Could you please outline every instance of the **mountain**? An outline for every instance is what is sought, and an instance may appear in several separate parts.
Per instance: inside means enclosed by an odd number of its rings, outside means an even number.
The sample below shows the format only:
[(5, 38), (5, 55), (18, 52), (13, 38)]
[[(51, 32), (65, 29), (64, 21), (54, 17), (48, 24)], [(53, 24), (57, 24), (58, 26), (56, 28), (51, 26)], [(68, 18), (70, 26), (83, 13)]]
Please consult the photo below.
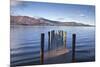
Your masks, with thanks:
[(37, 18), (25, 16), (10, 16), (10, 19), (11, 25), (28, 25), (41, 26), (92, 26), (90, 25), (80, 23), (72, 22), (67, 22), (55, 21), (43, 18)]

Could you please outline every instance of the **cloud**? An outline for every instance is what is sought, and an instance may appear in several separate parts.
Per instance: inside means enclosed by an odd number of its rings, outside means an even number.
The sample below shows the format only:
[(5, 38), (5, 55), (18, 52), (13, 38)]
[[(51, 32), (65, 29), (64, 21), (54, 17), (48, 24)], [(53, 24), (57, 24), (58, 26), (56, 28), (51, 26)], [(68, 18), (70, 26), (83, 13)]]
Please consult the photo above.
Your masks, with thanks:
[(84, 14), (80, 14), (80, 17), (85, 17), (85, 15)]
[(57, 18), (57, 20), (65, 20), (65, 18)]
[(20, 4), (21, 3), (20, 0), (10, 0), (10, 5), (12, 6), (16, 6)]
[(64, 22), (68, 21), (72, 21), (72, 18), (67, 17), (65, 18), (57, 18), (56, 20)]

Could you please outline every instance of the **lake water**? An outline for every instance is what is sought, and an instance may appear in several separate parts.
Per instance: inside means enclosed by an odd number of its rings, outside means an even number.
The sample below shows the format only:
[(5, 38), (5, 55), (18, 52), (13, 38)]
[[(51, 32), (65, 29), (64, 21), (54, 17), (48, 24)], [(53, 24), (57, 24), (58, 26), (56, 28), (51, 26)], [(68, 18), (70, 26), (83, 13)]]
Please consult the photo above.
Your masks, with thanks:
[[(11, 53), (10, 51), (11, 59), (11, 65), (28, 65), (41, 64), (39, 63), (40, 61), (40, 34), (43, 33), (48, 34), (48, 31), (53, 30), (63, 30), (67, 32), (67, 47), (70, 51), (72, 48), (72, 34), (75, 33), (76, 35), (76, 58), (77, 62), (86, 61), (94, 61), (95, 59), (95, 27), (79, 27), (63, 26), (23, 26), (20, 25), (16, 26), (11, 26), (11, 30), (10, 34), (11, 32), (10, 38), (11, 42), (10, 40), (11, 44), (10, 49)], [(46, 34), (45, 41), (45, 51), (47, 51), (48, 44), (47, 42), (48, 38), (47, 40), (47, 36)]]

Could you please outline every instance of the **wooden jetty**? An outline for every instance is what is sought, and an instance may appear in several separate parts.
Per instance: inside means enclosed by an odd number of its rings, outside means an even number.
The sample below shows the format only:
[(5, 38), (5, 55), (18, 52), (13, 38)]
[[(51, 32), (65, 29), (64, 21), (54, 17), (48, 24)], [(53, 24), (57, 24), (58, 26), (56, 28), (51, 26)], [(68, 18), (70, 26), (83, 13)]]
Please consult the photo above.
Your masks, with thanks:
[[(69, 52), (68, 48), (66, 47), (67, 43), (66, 38), (67, 40), (67, 32), (60, 30), (57, 31), (53, 30), (51, 31), (49, 31), (48, 34), (48, 51), (46, 52), (44, 52), (44, 45), (45, 39), (45, 35), (43, 32), (41, 35), (41, 47), (40, 56), (41, 54), (40, 59), (41, 57), (40, 63), (43, 64), (44, 64), (44, 60), (54, 57), (55, 57), (65, 54)], [(72, 62), (75, 62), (75, 48), (76, 38), (76, 34), (72, 34)]]
[(56, 57), (69, 52), (70, 51), (66, 48), (57, 48), (57, 49), (49, 51), (44, 54), (44, 60), (48, 59), (49, 58)]

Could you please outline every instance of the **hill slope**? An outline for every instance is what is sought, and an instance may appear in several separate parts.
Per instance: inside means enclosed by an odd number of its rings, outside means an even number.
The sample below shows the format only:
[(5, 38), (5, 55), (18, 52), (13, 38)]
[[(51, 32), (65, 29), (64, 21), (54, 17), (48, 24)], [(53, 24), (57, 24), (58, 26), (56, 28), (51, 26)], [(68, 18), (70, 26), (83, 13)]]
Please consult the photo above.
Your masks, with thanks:
[(43, 18), (37, 18), (25, 16), (11, 16), (10, 19), (11, 25), (28, 25), (41, 26), (92, 26), (90, 25), (80, 23), (72, 22), (63, 22), (50, 20)]

